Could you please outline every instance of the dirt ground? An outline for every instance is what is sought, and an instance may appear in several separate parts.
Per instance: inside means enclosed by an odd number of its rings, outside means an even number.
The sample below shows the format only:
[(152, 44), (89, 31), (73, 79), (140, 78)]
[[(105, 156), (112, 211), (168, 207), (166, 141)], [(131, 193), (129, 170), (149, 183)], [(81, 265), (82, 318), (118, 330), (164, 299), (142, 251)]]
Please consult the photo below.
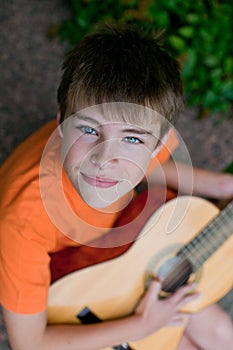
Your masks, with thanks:
[[(0, 35), (0, 165), (18, 144), (45, 122), (55, 117), (57, 109), (56, 90), (61, 74), (60, 68), (63, 56), (67, 50), (67, 45), (60, 42), (58, 38), (51, 40), (48, 36), (48, 30), (51, 25), (59, 23), (70, 16), (66, 0), (56, 0), (30, 1), (26, 0), (1, 0), (0, 15), (1, 28)], [(232, 161), (233, 139), (233, 119), (217, 115), (201, 121), (196, 119), (196, 109), (187, 109), (177, 125), (177, 129), (182, 136), (185, 144), (189, 151), (193, 165), (204, 167), (215, 170), (221, 170)], [(2, 319), (0, 314), (0, 346), (1, 350), (9, 349)], [(232, 304), (230, 297), (228, 295), (227, 305)]]

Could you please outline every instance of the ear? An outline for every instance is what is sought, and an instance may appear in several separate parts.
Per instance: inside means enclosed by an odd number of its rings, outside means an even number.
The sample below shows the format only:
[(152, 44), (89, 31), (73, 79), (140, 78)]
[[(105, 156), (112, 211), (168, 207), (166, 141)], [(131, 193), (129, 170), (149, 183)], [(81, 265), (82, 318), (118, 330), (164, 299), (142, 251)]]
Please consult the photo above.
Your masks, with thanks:
[(151, 155), (151, 158), (154, 158), (160, 151), (164, 146), (165, 145), (168, 138), (170, 134), (171, 130), (170, 128), (167, 133), (166, 131), (166, 133), (158, 143)]
[(57, 118), (56, 116), (58, 127), (59, 134), (62, 138), (63, 137), (63, 133), (61, 123), (60, 125), (61, 119), (60, 109), (57, 113)]

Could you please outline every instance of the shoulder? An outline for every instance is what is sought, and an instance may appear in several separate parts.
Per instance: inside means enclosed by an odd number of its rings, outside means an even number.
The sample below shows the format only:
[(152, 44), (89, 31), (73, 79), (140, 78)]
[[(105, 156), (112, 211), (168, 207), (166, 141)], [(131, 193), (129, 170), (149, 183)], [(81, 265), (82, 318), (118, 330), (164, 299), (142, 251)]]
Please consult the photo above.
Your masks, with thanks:
[(46, 215), (41, 198), (39, 179), (39, 173), (41, 157), (46, 144), (51, 134), (56, 127), (56, 122), (52, 121), (37, 131), (21, 144), (12, 154), (2, 167), (1, 170), (0, 184), (1, 192), (0, 206), (1, 228), (1, 232), (5, 232), (9, 227), (13, 228), (21, 233), (25, 232), (27, 227), (29, 232), (33, 232), (32, 227), (44, 227), (44, 224), (49, 225), (49, 219), (46, 220)]

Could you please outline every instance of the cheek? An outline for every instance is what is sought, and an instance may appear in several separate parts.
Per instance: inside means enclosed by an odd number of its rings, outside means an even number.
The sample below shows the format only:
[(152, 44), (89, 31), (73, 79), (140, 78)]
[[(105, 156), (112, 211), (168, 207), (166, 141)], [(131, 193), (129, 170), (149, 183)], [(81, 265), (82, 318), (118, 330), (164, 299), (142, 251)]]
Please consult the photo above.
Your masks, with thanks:
[(144, 176), (147, 171), (151, 158), (151, 153), (148, 149), (137, 152), (136, 151), (134, 156), (130, 158), (129, 164), (129, 168), (131, 169), (132, 174), (142, 174), (143, 172)]
[(134, 185), (138, 184), (144, 177), (146, 173), (149, 163), (149, 158), (148, 160), (140, 161), (140, 163), (137, 159), (134, 161), (127, 162), (127, 163), (125, 166), (127, 170), (128, 175), (128, 179), (130, 179), (130, 182)]
[(87, 152), (87, 150), (86, 150), (81, 147), (80, 146), (78, 142), (76, 142), (68, 149), (63, 149), (62, 155), (64, 168), (69, 171), (70, 170), (75, 167), (79, 166), (85, 159)]
[(64, 164), (67, 164), (72, 165), (72, 163), (76, 163), (80, 158), (84, 157), (85, 151), (81, 141), (81, 137), (80, 133), (75, 130), (71, 129), (68, 126), (64, 131), (62, 141), (61, 154), (62, 152), (62, 160)]

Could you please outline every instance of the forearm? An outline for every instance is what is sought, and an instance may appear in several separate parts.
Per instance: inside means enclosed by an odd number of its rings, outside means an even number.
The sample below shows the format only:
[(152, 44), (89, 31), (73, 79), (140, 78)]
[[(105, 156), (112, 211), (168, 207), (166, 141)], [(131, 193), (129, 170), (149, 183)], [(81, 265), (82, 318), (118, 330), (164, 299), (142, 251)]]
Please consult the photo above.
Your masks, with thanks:
[(181, 194), (192, 194), (205, 197), (218, 198), (227, 199), (233, 197), (233, 176), (229, 174), (218, 172), (216, 172), (198, 168), (194, 168), (191, 166), (170, 160), (160, 168), (155, 169), (148, 177), (149, 185), (156, 184), (164, 184), (169, 187), (175, 190)]
[(52, 325), (47, 327), (43, 337), (42, 342), (38, 348), (38, 349), (49, 350), (75, 350), (79, 349), (86, 350), (93, 350), (102, 349), (107, 347), (112, 348), (112, 346), (121, 344), (130, 341), (137, 340), (141, 332), (138, 326), (137, 317), (133, 316), (119, 320), (104, 322), (96, 324), (84, 325), (60, 325), (62, 326)]
[(13, 350), (75, 350), (79, 349), (84, 350), (95, 350), (103, 349), (131, 341), (134, 341), (144, 337), (142, 328), (140, 325), (140, 318), (134, 315), (122, 319), (111, 321), (87, 325), (48, 325), (41, 328), (39, 324), (37, 328), (29, 325), (21, 326), (21, 329), (18, 327), (12, 330), (8, 327), (8, 334), (10, 343)]
[(192, 194), (193, 190), (193, 180), (194, 176), (193, 172), (193, 168), (177, 162), (173, 162), (172, 160), (168, 160), (166, 163), (159, 167), (156, 167), (147, 177), (147, 179), (149, 186), (157, 185), (163, 185), (183, 194)]

